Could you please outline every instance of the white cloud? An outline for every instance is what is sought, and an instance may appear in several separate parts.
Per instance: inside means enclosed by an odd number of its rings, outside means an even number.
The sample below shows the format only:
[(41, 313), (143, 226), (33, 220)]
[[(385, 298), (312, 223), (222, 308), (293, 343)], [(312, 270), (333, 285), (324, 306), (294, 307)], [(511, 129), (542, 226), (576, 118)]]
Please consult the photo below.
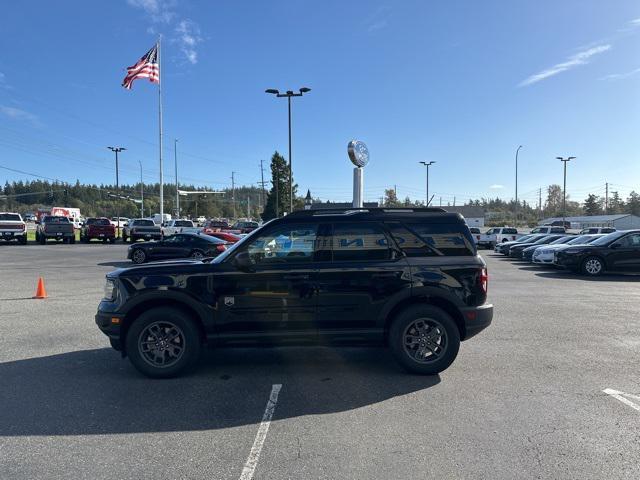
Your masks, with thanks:
[(494, 184), (489, 186), (490, 189), (503, 189), (505, 188), (504, 185), (498, 184)]
[(628, 78), (637, 74), (640, 73), (640, 68), (627, 72), (623, 73), (611, 74), (605, 76), (600, 79), (602, 80), (620, 80)]
[(526, 79), (519, 84), (520, 87), (527, 86), (556, 75), (560, 73), (574, 68), (578, 66), (588, 64), (592, 56), (608, 51), (611, 47), (611, 45), (607, 44), (605, 45), (598, 45), (579, 52), (569, 57), (565, 62), (559, 63), (549, 68), (531, 76)]
[(154, 22), (168, 24), (174, 19), (175, 15), (173, 8), (175, 5), (175, 0), (127, 0), (127, 3), (131, 6), (143, 10), (150, 19)]
[(630, 24), (636, 26), (640, 26), (640, 18), (636, 18), (636, 19), (630, 21)]
[(196, 64), (198, 60), (196, 48), (198, 44), (202, 42), (202, 39), (200, 35), (200, 30), (197, 24), (189, 19), (185, 19), (180, 21), (175, 28), (175, 32), (177, 37), (175, 41), (177, 42), (181, 51), (189, 63)]
[(391, 7), (387, 5), (380, 5), (375, 9), (365, 18), (364, 23), (368, 32), (372, 32), (386, 28), (388, 24), (387, 17), (391, 9)]
[(4, 105), (0, 105), (0, 113), (12, 119), (20, 121), (25, 121), (33, 124), (34, 125), (40, 125), (40, 121), (37, 116), (24, 110), (14, 107)]

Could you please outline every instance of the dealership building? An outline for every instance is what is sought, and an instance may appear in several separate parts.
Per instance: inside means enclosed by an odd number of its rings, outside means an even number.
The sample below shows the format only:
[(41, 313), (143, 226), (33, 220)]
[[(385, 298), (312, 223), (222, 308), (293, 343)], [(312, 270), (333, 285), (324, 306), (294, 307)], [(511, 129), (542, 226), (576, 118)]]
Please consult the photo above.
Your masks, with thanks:
[[(571, 228), (582, 229), (593, 227), (612, 227), (618, 230), (624, 230), (640, 228), (640, 217), (632, 214), (613, 214), (611, 215), (577, 216), (573, 217), (565, 217), (565, 221), (571, 222)], [(563, 217), (551, 217), (543, 220), (540, 224), (549, 224), (555, 221), (562, 221)]]

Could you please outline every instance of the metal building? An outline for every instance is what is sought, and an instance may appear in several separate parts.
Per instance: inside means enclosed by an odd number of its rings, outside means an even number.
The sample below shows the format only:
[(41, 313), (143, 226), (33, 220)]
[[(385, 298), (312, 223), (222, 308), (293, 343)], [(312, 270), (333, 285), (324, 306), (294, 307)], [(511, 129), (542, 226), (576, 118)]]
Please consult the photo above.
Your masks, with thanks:
[[(571, 223), (571, 227), (577, 229), (581, 229), (593, 227), (612, 227), (618, 230), (624, 230), (640, 228), (640, 217), (632, 214), (614, 214), (610, 215), (579, 216), (573, 217), (566, 217), (565, 220)], [(555, 221), (562, 221), (562, 217), (551, 217), (543, 220), (539, 224), (548, 224)]]

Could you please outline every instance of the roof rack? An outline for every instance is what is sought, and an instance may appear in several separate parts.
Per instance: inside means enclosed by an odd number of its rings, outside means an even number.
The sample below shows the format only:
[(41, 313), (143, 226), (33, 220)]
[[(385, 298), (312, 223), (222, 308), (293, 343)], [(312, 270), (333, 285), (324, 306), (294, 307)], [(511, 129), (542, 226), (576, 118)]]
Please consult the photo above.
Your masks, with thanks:
[(295, 211), (287, 215), (287, 217), (301, 217), (324, 216), (349, 215), (354, 215), (372, 213), (382, 214), (387, 213), (446, 213), (445, 209), (438, 207), (383, 207), (367, 208), (348, 207), (344, 208), (319, 209), (301, 210)]

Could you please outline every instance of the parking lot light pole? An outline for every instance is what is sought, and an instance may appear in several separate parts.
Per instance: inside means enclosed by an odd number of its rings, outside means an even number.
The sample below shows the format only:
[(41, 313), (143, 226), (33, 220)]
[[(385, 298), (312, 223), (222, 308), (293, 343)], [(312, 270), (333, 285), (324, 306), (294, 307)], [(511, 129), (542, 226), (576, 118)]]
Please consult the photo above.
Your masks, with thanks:
[(430, 202), (429, 197), (429, 166), (437, 162), (433, 161), (426, 162), (424, 161), (420, 161), (419, 163), (425, 166), (426, 166), (426, 201), (425, 206), (428, 207)]
[(566, 215), (566, 168), (567, 162), (568, 162), (576, 158), (577, 157), (572, 156), (564, 158), (562, 157), (557, 157), (555, 158), (563, 162), (564, 166), (564, 173), (563, 194), (563, 227), (564, 227)]
[(269, 89), (265, 90), (265, 93), (272, 94), (278, 97), (286, 97), (288, 101), (288, 131), (289, 163), (289, 180), (290, 202), (289, 214), (293, 211), (293, 190), (292, 167), (292, 138), (291, 129), (292, 131), (291, 122), (291, 97), (301, 97), (304, 93), (308, 93), (312, 89), (305, 87), (299, 88), (299, 93), (295, 93), (290, 90), (284, 93), (280, 93), (278, 89)]
[(515, 158), (515, 222), (514, 226), (517, 227), (518, 219), (518, 155), (519, 151), (522, 147), (522, 145), (521, 145), (517, 148)]
[(111, 147), (106, 147), (115, 153), (116, 177), (116, 212), (117, 222), (116, 239), (120, 234), (120, 222), (119, 201), (118, 203), (120, 193), (119, 190), (119, 174), (118, 161), (119, 163), (118, 156), (119, 153), (127, 149), (123, 147), (113, 147), (109, 146)]

